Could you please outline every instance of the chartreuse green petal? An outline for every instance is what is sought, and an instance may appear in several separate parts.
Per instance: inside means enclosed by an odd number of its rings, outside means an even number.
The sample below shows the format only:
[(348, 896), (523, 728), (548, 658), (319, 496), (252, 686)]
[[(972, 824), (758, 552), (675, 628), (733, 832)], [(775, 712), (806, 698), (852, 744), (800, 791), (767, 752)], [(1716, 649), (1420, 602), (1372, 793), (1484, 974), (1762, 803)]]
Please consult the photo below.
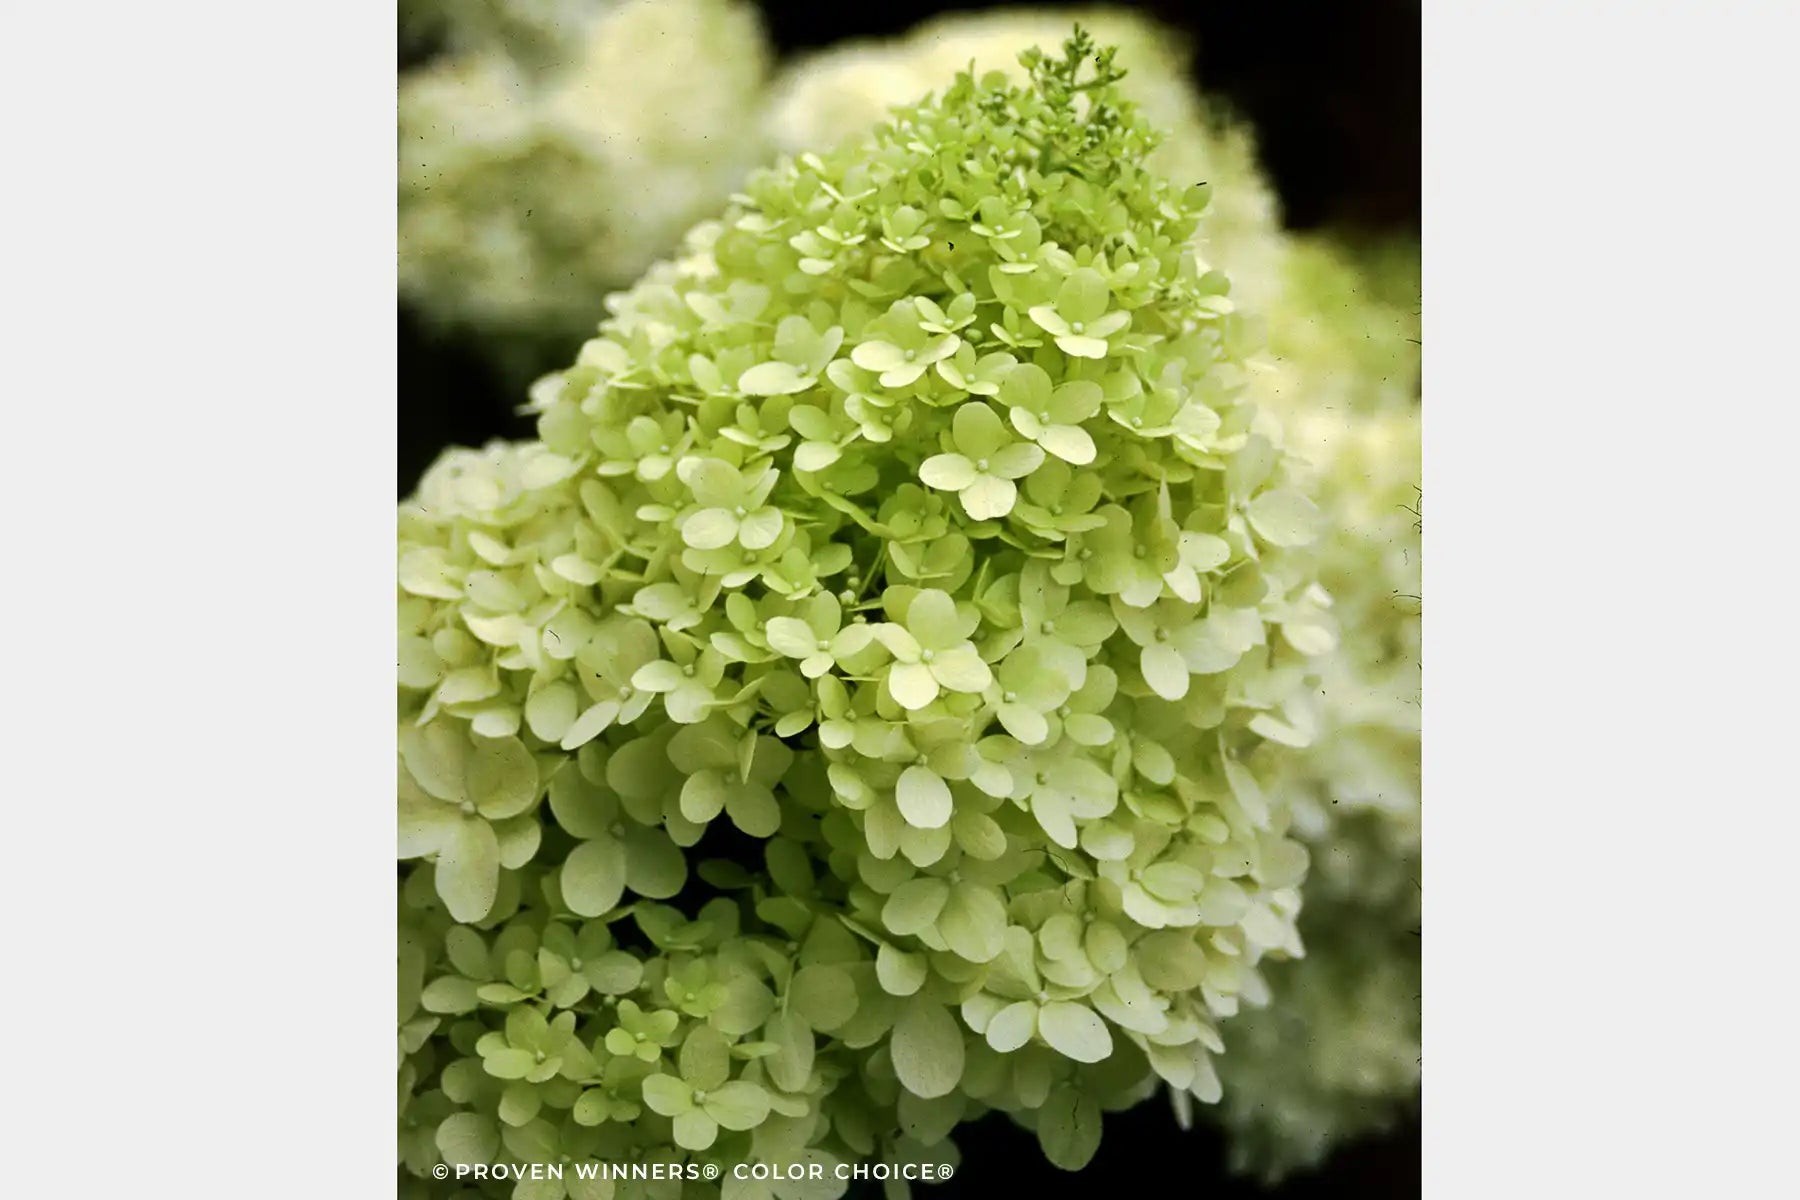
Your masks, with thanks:
[(926, 1002), (908, 1005), (894, 1027), (891, 1048), (894, 1070), (902, 1085), (915, 1095), (928, 1099), (949, 1094), (961, 1079), (965, 1063), (963, 1037), (960, 1026), (947, 1008)]
[(1288, 799), (1257, 784), (1304, 740), (1317, 658), (1340, 644), (1312, 565), (1328, 524), (1278, 424), (1254, 406), (1245, 361), (1256, 343), (1202, 245), (1201, 196), (1146, 167), (1157, 137), (1120, 91), (1115, 56), (1078, 32), (1060, 56), (1022, 55), (1023, 83), (966, 73), (859, 140), (759, 171), (724, 212), (620, 296), (570, 366), (532, 388), (540, 440), (446, 454), (399, 513), (399, 827), (403, 945), (403, 1162), (417, 1176), (443, 1161), (947, 1160), (957, 1122), (993, 1109), (1035, 1128), (1058, 1166), (1079, 1167), (1098, 1142), (1099, 1116), (1164, 1085), (1190, 1099), (1215, 1101), (1222, 1025), (1259, 987), (1265, 957), (1299, 952), (1294, 920), (1307, 856), (1288, 834)]

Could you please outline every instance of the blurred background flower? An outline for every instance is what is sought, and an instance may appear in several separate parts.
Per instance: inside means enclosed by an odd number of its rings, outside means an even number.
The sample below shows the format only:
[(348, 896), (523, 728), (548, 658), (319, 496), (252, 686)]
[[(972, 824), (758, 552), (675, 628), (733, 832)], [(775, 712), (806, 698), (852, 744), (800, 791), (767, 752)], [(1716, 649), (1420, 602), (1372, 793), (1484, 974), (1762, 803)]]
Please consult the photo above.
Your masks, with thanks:
[(1421, 909), (1420, 655), (1421, 571), (1419, 262), (1417, 242), (1401, 239), (1357, 253), (1307, 237), (1291, 243), (1279, 301), (1270, 315), (1270, 360), (1257, 380), (1263, 404), (1281, 416), (1290, 447), (1313, 464), (1313, 496), (1338, 527), (1321, 545), (1320, 581), (1331, 595), (1340, 640), (1326, 660), (1313, 702), (1319, 733), (1276, 783), (1294, 806), (1294, 828), (1313, 854), (1299, 923), (1306, 957), (1265, 969), (1269, 1001), (1228, 1026), (1220, 1071), (1225, 1096), (1215, 1115), (1229, 1130), (1232, 1165), (1271, 1181), (1322, 1164), (1334, 1149), (1370, 1131), (1386, 1129), (1413, 1110), (1420, 1073)]
[(399, 94), (399, 285), (401, 297), (430, 323), (498, 358), (510, 380), (521, 385), (561, 356), (563, 346), (594, 331), (607, 294), (630, 284), (695, 222), (714, 212), (765, 153), (755, 132), (770, 55), (755, 8), (735, 0), (629, 0), (615, 5), (464, 0), (443, 5), (444, 35), (461, 50), (402, 76)]

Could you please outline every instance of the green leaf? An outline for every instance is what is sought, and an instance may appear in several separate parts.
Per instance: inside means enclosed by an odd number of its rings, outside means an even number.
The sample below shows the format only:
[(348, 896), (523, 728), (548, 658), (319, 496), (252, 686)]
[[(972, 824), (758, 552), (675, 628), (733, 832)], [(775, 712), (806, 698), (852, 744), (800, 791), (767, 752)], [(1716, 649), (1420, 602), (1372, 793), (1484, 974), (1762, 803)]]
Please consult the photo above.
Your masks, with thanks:
[(952, 951), (971, 962), (990, 962), (1004, 950), (1007, 923), (1005, 907), (998, 895), (988, 888), (965, 882), (954, 887), (937, 920), (938, 930)]
[(735, 1131), (750, 1130), (761, 1124), (770, 1113), (770, 1099), (767, 1092), (757, 1084), (745, 1081), (732, 1081), (709, 1091), (703, 1109), (723, 1128)]
[(1017, 499), (1017, 487), (1011, 480), (985, 475), (980, 475), (958, 494), (969, 518), (979, 521), (1002, 518), (1012, 511)]
[(928, 486), (947, 491), (960, 491), (974, 482), (978, 474), (971, 460), (961, 454), (947, 453), (933, 456), (925, 460), (919, 468), (919, 479)]
[(1308, 731), (1268, 713), (1260, 713), (1249, 722), (1250, 730), (1270, 740), (1290, 747), (1303, 749), (1311, 744), (1312, 734)]
[(940, 879), (924, 877), (910, 880), (898, 887), (888, 898), (882, 910), (882, 921), (891, 932), (903, 936), (915, 934), (933, 925), (944, 908), (950, 894), (949, 885)]
[(559, 826), (573, 836), (584, 839), (610, 836), (610, 827), (616, 817), (616, 807), (601, 789), (587, 780), (579, 771), (565, 769), (554, 776), (549, 789), (549, 807)]
[(1137, 945), (1137, 963), (1144, 981), (1154, 988), (1172, 993), (1189, 991), (1201, 985), (1207, 973), (1207, 961), (1205, 953), (1196, 943), (1191, 932), (1184, 930), (1160, 930), (1147, 935)]
[(468, 759), (468, 790), (483, 815), (495, 821), (522, 813), (537, 798), (539, 781), (535, 761), (524, 743), (514, 737), (495, 740), (476, 738)]
[(645, 1104), (654, 1112), (667, 1117), (674, 1117), (692, 1110), (692, 1089), (681, 1079), (665, 1074), (655, 1074), (643, 1079), (642, 1093)]
[(704, 550), (721, 548), (729, 544), (738, 536), (738, 519), (730, 512), (720, 507), (700, 510), (685, 521), (681, 528), (682, 539), (690, 547)]
[(680, 687), (686, 678), (680, 666), (668, 660), (659, 660), (645, 664), (635, 672), (631, 681), (633, 687), (654, 692), (667, 692)]
[(520, 1080), (530, 1074), (537, 1065), (535, 1054), (531, 1051), (514, 1047), (507, 1047), (485, 1055), (482, 1062), (487, 1073), (497, 1078), (507, 1080)]
[(991, 456), (987, 473), (1011, 480), (1027, 475), (1043, 463), (1045, 456), (1044, 450), (1032, 443), (1015, 443), (999, 450)]
[(1102, 1118), (1100, 1109), (1093, 1097), (1076, 1088), (1064, 1086), (1053, 1089), (1038, 1113), (1037, 1136), (1046, 1157), (1053, 1165), (1068, 1171), (1079, 1171), (1091, 1161), (1099, 1146), (1102, 1134)]
[(554, 1162), (561, 1152), (556, 1127), (546, 1120), (533, 1120), (518, 1128), (505, 1128), (501, 1130), (502, 1141), (511, 1155), (525, 1163)]
[(534, 736), (545, 742), (558, 743), (574, 723), (578, 714), (578, 697), (574, 688), (564, 683), (556, 683), (540, 689), (527, 699), (524, 710), (525, 721)]
[(866, 370), (880, 372), (890, 371), (906, 365), (905, 353), (900, 347), (878, 340), (862, 342), (851, 351), (852, 363)]
[(679, 1146), (692, 1151), (703, 1151), (711, 1147), (717, 1137), (718, 1124), (708, 1113), (696, 1109), (684, 1112), (676, 1117), (673, 1123), (674, 1139)]
[(896, 702), (909, 711), (920, 709), (931, 703), (938, 696), (940, 689), (938, 682), (927, 665), (920, 663), (901, 663), (894, 666), (887, 676), (889, 689)]
[(906, 952), (889, 943), (882, 943), (876, 959), (877, 978), (882, 988), (891, 995), (903, 997), (914, 995), (925, 982), (929, 969), (924, 955)]
[(621, 995), (635, 990), (641, 982), (643, 974), (643, 964), (627, 952), (615, 950), (604, 953), (598, 959), (586, 964), (584, 969), (592, 988), (609, 995)]
[(687, 858), (662, 830), (629, 825), (622, 840), (625, 848), (625, 877), (627, 886), (639, 895), (655, 899), (667, 899), (676, 895), (685, 884), (687, 876)]
[(795, 974), (790, 991), (790, 1005), (815, 1029), (825, 1031), (837, 1030), (855, 1015), (858, 1005), (856, 986), (849, 975), (840, 968), (817, 964), (803, 967)]
[(563, 900), (570, 910), (584, 917), (597, 917), (617, 906), (622, 896), (626, 878), (625, 850), (620, 842), (608, 836), (583, 842), (571, 850), (561, 870), (560, 883)]
[(790, 617), (777, 617), (769, 620), (764, 629), (765, 636), (771, 648), (786, 656), (797, 658), (804, 658), (818, 652), (820, 637), (805, 621)]
[(749, 974), (735, 976), (727, 984), (728, 999), (710, 1014), (709, 1020), (724, 1033), (735, 1037), (748, 1035), (763, 1025), (775, 1007), (775, 996), (760, 980)]
[(619, 703), (609, 700), (594, 704), (581, 713), (564, 732), (559, 744), (563, 750), (575, 750), (591, 741), (613, 723), (619, 713)]
[(779, 804), (768, 789), (749, 785), (730, 788), (727, 794), (726, 811), (739, 830), (752, 837), (765, 839), (773, 836), (780, 829), (781, 815)]
[(747, 514), (739, 523), (738, 540), (748, 550), (761, 550), (773, 545), (779, 538), (785, 526), (785, 519), (781, 511), (773, 507), (764, 507)]
[(785, 1093), (799, 1093), (805, 1090), (812, 1074), (815, 1051), (814, 1034), (804, 1019), (797, 1012), (778, 1012), (769, 1019), (764, 1038), (777, 1046), (775, 1053), (764, 1060), (771, 1080)]
[(816, 377), (802, 373), (799, 369), (785, 362), (771, 361), (751, 367), (738, 378), (738, 390), (748, 395), (761, 396), (789, 395), (804, 391), (815, 382)]
[(705, 825), (724, 810), (728, 797), (728, 785), (716, 771), (704, 770), (688, 777), (681, 790), (679, 804), (681, 816), (697, 825)]
[(487, 1003), (499, 1005), (509, 1005), (528, 998), (526, 993), (508, 983), (487, 983), (479, 986), (477, 990), (478, 999)]
[(477, 986), (473, 980), (455, 976), (444, 976), (430, 981), (420, 994), (420, 1003), (427, 1011), (442, 1014), (460, 1014), (470, 1012), (478, 1007)]
[(577, 1124), (590, 1127), (600, 1125), (607, 1119), (612, 1107), (611, 1097), (601, 1088), (592, 1088), (583, 1092), (573, 1107), (571, 1115)]
[(498, 893), (500, 861), (498, 840), (488, 822), (478, 817), (468, 817), (456, 823), (438, 853), (435, 872), (436, 888), (453, 918), (460, 923), (474, 923), (484, 919), (492, 908)]
[(1055, 308), (1059, 315), (1073, 326), (1074, 322), (1093, 322), (1106, 313), (1110, 290), (1105, 278), (1092, 268), (1084, 267), (1074, 270), (1060, 287)]
[(1096, 360), (1105, 358), (1108, 350), (1108, 342), (1097, 337), (1069, 334), (1055, 337), (1057, 347), (1073, 357)]
[(987, 814), (973, 811), (964, 811), (956, 815), (952, 823), (956, 843), (966, 854), (983, 861), (992, 861), (1001, 857), (1006, 851), (1006, 835), (997, 821)]
[(1053, 1002), (1044, 1006), (1039, 1013), (1038, 1028), (1047, 1043), (1061, 1054), (1078, 1062), (1093, 1063), (1102, 1061), (1111, 1054), (1113, 1047), (1112, 1037), (1104, 1021), (1091, 1009), (1081, 1004), (1066, 1002)]
[(965, 1054), (961, 1030), (948, 1008), (927, 1002), (906, 1005), (892, 1033), (890, 1049), (896, 1074), (903, 1086), (916, 1095), (927, 1099), (948, 1095), (962, 1078)]
[(954, 645), (962, 639), (962, 624), (953, 598), (942, 589), (923, 589), (915, 595), (906, 611), (906, 629), (915, 638), (922, 649), (941, 649)]
[(485, 979), (490, 975), (489, 957), (487, 946), (481, 935), (474, 929), (461, 925), (449, 928), (444, 935), (445, 950), (452, 966), (461, 973), (472, 978)]
[(525, 1125), (536, 1117), (542, 1103), (541, 1097), (536, 1087), (528, 1083), (517, 1082), (507, 1086), (501, 1096), (498, 1111), (501, 1120), (507, 1125), (516, 1127)]
[(997, 1052), (1009, 1053), (1022, 1047), (1030, 1041), (1037, 1028), (1038, 1006), (1030, 1001), (1018, 1001), (1002, 1009), (991, 1018), (985, 1036), (990, 1046)]
[(1248, 516), (1251, 524), (1260, 535), (1274, 545), (1286, 547), (1304, 545), (1313, 540), (1319, 524), (1320, 513), (1312, 501), (1292, 490), (1279, 489), (1259, 494), (1248, 506)]
[(1063, 461), (1075, 465), (1086, 465), (1092, 463), (1097, 455), (1097, 449), (1091, 435), (1078, 425), (1048, 426), (1036, 439), (1039, 445), (1050, 454)]
[(993, 676), (990, 668), (973, 647), (965, 643), (936, 653), (930, 667), (932, 674), (942, 686), (953, 691), (970, 693), (982, 691), (992, 682)]
[(492, 1122), (480, 1114), (464, 1112), (453, 1114), (442, 1121), (436, 1130), (434, 1141), (445, 1162), (453, 1166), (470, 1166), (491, 1163), (499, 1148), (499, 1132)]
[(708, 1025), (698, 1025), (690, 1032), (683, 1044), (679, 1056), (679, 1067), (682, 1079), (695, 1091), (707, 1091), (718, 1087), (729, 1078), (730, 1055), (728, 1042), (718, 1030)]
[(468, 799), (464, 767), (469, 748), (467, 736), (451, 721), (439, 720), (423, 727), (406, 727), (399, 735), (399, 748), (408, 772), (424, 791), (440, 800), (455, 803)]
[(1147, 684), (1163, 699), (1173, 701), (1182, 699), (1187, 693), (1191, 680), (1187, 664), (1181, 653), (1167, 642), (1157, 642), (1143, 648), (1141, 655), (1141, 670)]
[(839, 446), (830, 443), (809, 441), (796, 448), (793, 459), (793, 466), (796, 471), (807, 472), (814, 472), (826, 470), (843, 456)]
[(915, 765), (903, 771), (897, 783), (896, 802), (907, 822), (915, 827), (925, 829), (938, 829), (948, 823), (953, 813), (953, 804), (951, 790), (942, 778), (928, 767)]
[(992, 455), (1009, 441), (1004, 423), (991, 407), (981, 401), (969, 401), (958, 407), (952, 418), (953, 439), (958, 451), (968, 458), (978, 460)]

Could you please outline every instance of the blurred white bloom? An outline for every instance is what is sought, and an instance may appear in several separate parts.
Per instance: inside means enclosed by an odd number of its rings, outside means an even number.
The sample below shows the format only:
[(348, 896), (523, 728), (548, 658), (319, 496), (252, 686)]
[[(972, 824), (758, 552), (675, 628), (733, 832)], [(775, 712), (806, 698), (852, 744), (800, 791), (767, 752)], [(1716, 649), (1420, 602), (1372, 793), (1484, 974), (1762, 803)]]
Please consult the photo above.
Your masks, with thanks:
[(582, 32), (566, 59), (547, 71), (531, 72), (500, 50), (453, 58), (402, 78), (400, 93), (399, 282), (402, 295), (439, 323), (473, 326), (504, 337), (549, 338), (580, 336), (598, 325), (606, 294), (633, 281), (693, 224), (719, 207), (764, 152), (754, 130), (769, 54), (754, 8), (734, 0), (633, 0), (608, 10)]
[(590, 23), (616, 4), (616, 0), (401, 0), (399, 11), (401, 30), (416, 38), (438, 40), (455, 52), (502, 52), (526, 66), (548, 65), (578, 43)]
[(1305, 958), (1263, 968), (1271, 1002), (1229, 1024), (1220, 1069), (1224, 1095), (1217, 1116), (1231, 1133), (1234, 1164), (1271, 1179), (1320, 1162), (1335, 1146), (1390, 1122), (1413, 1098), (1420, 1070), (1420, 482), (1418, 263), (1416, 245), (1387, 249), (1370, 271), (1329, 244), (1302, 238), (1288, 256), (1277, 308), (1270, 315), (1270, 362), (1257, 380), (1260, 402), (1282, 417), (1288, 447), (1311, 463), (1315, 498), (1337, 528), (1322, 544), (1318, 576), (1333, 598), (1333, 615), (1344, 636), (1324, 664), (1314, 702), (1318, 738), (1273, 783), (1294, 808), (1294, 829), (1313, 854), (1300, 921)]

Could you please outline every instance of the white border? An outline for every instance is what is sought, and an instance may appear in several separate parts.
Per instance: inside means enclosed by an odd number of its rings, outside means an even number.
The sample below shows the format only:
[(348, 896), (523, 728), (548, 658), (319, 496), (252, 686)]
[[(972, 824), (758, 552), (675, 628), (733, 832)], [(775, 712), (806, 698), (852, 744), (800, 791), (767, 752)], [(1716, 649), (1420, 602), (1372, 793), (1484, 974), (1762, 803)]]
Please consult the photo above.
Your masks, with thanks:
[[(311, 5), (30, 6), (10, 14), (0, 51), (11, 166), (6, 187), (6, 546), (5, 897), (15, 922), (5, 992), (14, 1132), (3, 1178), (20, 1195), (128, 1188), (227, 1196), (386, 1195), (392, 1184), (390, 678), (394, 26), (383, 7), (331, 0)], [(1778, 1195), (1792, 1188), (1792, 923), (1795, 435), (1794, 6), (1780, 3), (1539, 3), (1433, 3), (1426, 12), (1427, 788), (1426, 1182), (1431, 1197)]]
[(1796, 7), (1777, 3), (1429, 3), (1424, 20), (1426, 789), (1425, 1186), (1433, 1198), (1770, 1196), (1793, 1193), (1793, 915), (1795, 638), (1786, 631), (1794, 593), (1796, 264), (1793, 207)]
[(5, 950), (6, 1074), (12, 1093), (0, 1188), (12, 1195), (389, 1196), (393, 1185), (391, 650), (394, 365), (393, 254), (395, 22), (384, 5), (330, 0), (307, 4), (9, 5), (0, 39), (0, 110), (6, 117), (4, 414), (6, 752), (0, 757), (4, 897), (15, 935)]

